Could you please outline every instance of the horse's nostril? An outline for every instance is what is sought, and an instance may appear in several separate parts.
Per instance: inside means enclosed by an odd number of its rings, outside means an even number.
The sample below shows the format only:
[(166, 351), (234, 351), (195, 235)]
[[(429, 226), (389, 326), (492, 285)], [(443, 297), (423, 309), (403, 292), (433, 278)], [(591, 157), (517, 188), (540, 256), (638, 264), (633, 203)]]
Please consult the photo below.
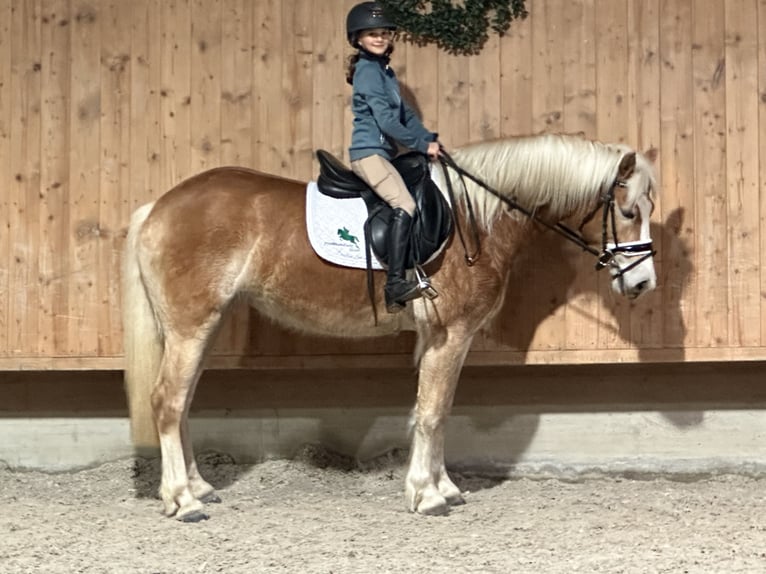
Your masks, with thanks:
[(649, 283), (648, 281), (643, 281), (637, 284), (636, 283), (635, 289), (637, 293), (641, 293), (642, 292), (646, 289)]

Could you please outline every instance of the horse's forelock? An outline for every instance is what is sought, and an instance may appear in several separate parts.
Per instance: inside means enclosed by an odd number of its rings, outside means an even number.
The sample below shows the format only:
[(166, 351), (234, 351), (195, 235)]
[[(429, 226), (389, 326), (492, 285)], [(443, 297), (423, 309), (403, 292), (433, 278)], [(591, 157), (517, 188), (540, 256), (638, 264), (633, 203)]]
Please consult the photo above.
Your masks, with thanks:
[[(545, 134), (538, 136), (525, 136), (475, 144), (454, 150), (454, 160), (466, 171), (475, 175), (502, 194), (516, 198), (520, 204), (530, 209), (545, 205), (552, 216), (562, 216), (591, 207), (601, 191), (614, 181), (621, 158), (632, 149), (622, 144), (606, 144), (576, 136)], [(479, 217), (486, 226), (490, 226), (501, 206), (500, 200), (467, 181), (468, 192)], [(647, 159), (640, 156), (635, 167), (653, 182), (653, 171)]]

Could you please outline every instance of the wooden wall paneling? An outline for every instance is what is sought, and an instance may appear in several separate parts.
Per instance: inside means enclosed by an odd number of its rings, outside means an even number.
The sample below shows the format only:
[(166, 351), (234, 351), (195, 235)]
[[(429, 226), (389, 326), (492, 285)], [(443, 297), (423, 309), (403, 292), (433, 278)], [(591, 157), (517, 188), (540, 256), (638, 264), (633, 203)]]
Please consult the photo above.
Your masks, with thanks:
[[(683, 251), (687, 251), (690, 258), (695, 257), (698, 240), (695, 229), (695, 211), (697, 207), (694, 174), (695, 155), (694, 150), (694, 94), (692, 70), (692, 0), (660, 0), (660, 131), (661, 145), (660, 176), (660, 202), (663, 215), (679, 211), (678, 242), (681, 246), (675, 254), (676, 258), (663, 261), (666, 272), (658, 277), (662, 290), (661, 316), (676, 317), (676, 321), (663, 322), (663, 341), (681, 341), (693, 347), (695, 341), (697, 301), (696, 259), (686, 285), (679, 284)], [(683, 296), (680, 302), (673, 298)], [(667, 272), (672, 264), (673, 273)], [(680, 305), (680, 313), (675, 310)]]
[(161, 121), (160, 125), (162, 142), (161, 161), (161, 195), (178, 183), (191, 175), (191, 116), (190, 112), (191, 94), (191, 53), (192, 45), (190, 0), (168, 0), (161, 3), (162, 10), (161, 17), (162, 26), (161, 37)]
[[(563, 131), (565, 92), (564, 72), (565, 64), (564, 48), (560, 40), (564, 30), (564, 16), (565, 0), (549, 0), (544, 3), (536, 4), (532, 16), (533, 72), (532, 126), (535, 133)], [(561, 288), (547, 280), (548, 276), (540, 273), (541, 269), (550, 266), (552, 262), (550, 257), (534, 258), (527, 265), (535, 268), (533, 274), (523, 279), (530, 294), (535, 294), (534, 302), (520, 303), (518, 320), (523, 324), (543, 322), (536, 331), (530, 347), (535, 350), (565, 348), (566, 315)], [(557, 259), (554, 264), (561, 265)]]
[(167, 189), (163, 187), (162, 175), (163, 155), (164, 148), (161, 131), (161, 101), (168, 97), (162, 82), (163, 55), (162, 50), (165, 43), (162, 39), (163, 30), (161, 0), (140, 0), (132, 3), (131, 31), (130, 118), (130, 200), (131, 211), (146, 203), (156, 200)]
[[(350, 49), (346, 41), (345, 34), (342, 30), (346, 15), (341, 2), (326, 3), (315, 9), (313, 31), (314, 41), (313, 80), (312, 137), (313, 149), (325, 149), (343, 161), (345, 151), (344, 140), (346, 128), (344, 121), (344, 114), (351, 88), (346, 84), (345, 75), (346, 52)], [(318, 164), (314, 161), (310, 179), (315, 180), (318, 175)]]
[[(341, 54), (344, 64), (343, 66), (344, 70), (348, 61), (348, 57), (353, 54), (354, 50), (348, 43), (346, 39), (345, 23), (347, 12), (358, 2), (355, 0), (344, 0), (340, 3), (342, 7), (342, 13), (341, 20), (332, 27), (327, 29), (327, 34), (333, 34), (336, 29), (337, 33), (343, 40)], [(353, 115), (351, 109), (352, 86), (346, 84), (343, 88), (343, 95), (345, 103), (343, 113), (343, 144), (344, 160), (348, 162), (348, 148), (350, 145), (353, 121)], [(395, 68), (398, 72), (401, 66), (398, 51), (393, 58)]]
[(12, 201), (11, 150), (13, 143), (11, 138), (13, 102), (12, 93), (12, 23), (12, 0), (0, 0), (0, 189), (5, 189), (6, 193), (0, 193), (0, 357), (8, 356), (9, 352), (9, 304), (11, 299), (10, 286), (10, 232)]
[(564, 60), (563, 47), (559, 42), (562, 33), (564, 0), (550, 0), (536, 5), (531, 15), (533, 92), (530, 110), (532, 117), (532, 133), (553, 132), (562, 132), (563, 120), (564, 90)]
[(468, 63), (469, 73), (469, 85), (468, 89), (469, 105), (469, 140), (474, 141), (483, 141), (497, 139), (501, 133), (500, 78), (501, 74), (500, 57), (500, 40), (496, 34), (491, 34), (480, 54), (469, 59)]
[(252, 118), (253, 104), (253, 71), (252, 60), (254, 52), (253, 41), (253, 18), (254, 6), (252, 2), (245, 0), (222, 0), (221, 9), (221, 63), (220, 74), (221, 92), (220, 161), (222, 165), (253, 166), (252, 152), (253, 130)]
[(727, 244), (728, 233), (726, 163), (726, 71), (724, 37), (725, 33), (724, 0), (695, 0), (693, 15), (694, 36), (693, 42), (695, 178), (696, 196), (699, 200), (696, 206), (697, 262), (698, 297), (696, 331), (698, 346), (727, 346), (729, 341), (727, 286), (729, 266)]
[[(660, 73), (659, 0), (629, 0), (628, 23), (628, 144), (643, 153), (652, 148), (659, 150), (660, 142)], [(663, 319), (659, 312), (662, 299), (663, 284), (659, 281), (657, 291), (630, 306), (631, 312), (630, 341), (640, 347), (662, 347)], [(663, 272), (663, 234), (660, 230), (663, 222), (661, 201), (657, 201), (655, 211), (652, 216), (653, 227), (652, 238), (657, 254), (654, 259), (655, 269), (659, 277)]]
[[(406, 57), (403, 61), (397, 50), (396, 61), (405, 63), (403, 71), (402, 93), (419, 116), (425, 127), (430, 130), (439, 134), (440, 142), (446, 147), (448, 151), (454, 147), (452, 142), (445, 140), (442, 134), (443, 127), (439, 123), (439, 105), (440, 101), (438, 68), (439, 50), (435, 45), (419, 46), (407, 44)], [(400, 41), (397, 46), (404, 43)]]
[(71, 16), (68, 0), (54, 0), (46, 3), (42, 14), (41, 125), (42, 137), (41, 146), (41, 182), (39, 202), (40, 248), (38, 265), (40, 282), (40, 311), (38, 323), (38, 353), (42, 356), (58, 356), (67, 354), (69, 271), (69, 261), (61, 253), (67, 253), (71, 237), (69, 231), (70, 162), (69, 158), (70, 130), (70, 36)]
[(759, 33), (758, 52), (758, 117), (759, 149), (760, 221), (760, 261), (761, 275), (760, 282), (761, 303), (760, 307), (761, 325), (761, 346), (766, 345), (766, 307), (763, 303), (763, 295), (766, 291), (766, 134), (766, 94), (766, 31), (766, 0), (759, 0), (757, 20)]
[[(253, 20), (254, 4), (247, 0), (221, 0), (221, 56), (220, 79), (221, 94), (220, 105), (220, 164), (253, 167), (252, 153), (253, 149), (252, 116), (253, 106)], [(214, 350), (214, 354), (244, 354), (249, 334), (249, 313), (247, 301), (237, 300), (232, 305), (221, 328)]]
[(131, 25), (133, 8), (130, 4), (116, 0), (106, 0), (102, 5), (100, 21), (101, 27), (101, 162), (99, 196), (100, 228), (98, 262), (98, 281), (101, 304), (98, 316), (99, 356), (114, 356), (121, 352), (122, 327), (121, 318), (121, 292), (120, 287), (122, 255), (125, 237), (124, 226), (131, 214), (130, 187), (130, 170), (131, 70), (132, 66), (131, 49)]
[(761, 341), (760, 300), (760, 253), (759, 226), (760, 216), (756, 208), (759, 204), (759, 139), (758, 124), (754, 119), (758, 117), (758, 8), (755, 0), (742, 0), (736, 3), (725, 2), (726, 34), (725, 38), (726, 134), (726, 168), (728, 219), (728, 279), (724, 282), (728, 287), (728, 321), (729, 345), (737, 347), (759, 345)]
[(289, 164), (282, 156), (284, 146), (280, 127), (286, 119), (287, 113), (284, 105), (282, 91), (277, 88), (282, 86), (281, 42), (282, 26), (282, 9), (280, 0), (262, 0), (255, 3), (254, 14), (253, 41), (255, 48), (253, 63), (254, 102), (253, 121), (254, 145), (253, 159), (257, 170), (268, 173), (285, 174)]
[[(118, 299), (119, 251), (129, 211), (156, 197), (190, 174), (221, 163), (249, 165), (264, 171), (304, 179), (316, 176), (313, 149), (327, 146), (345, 159), (350, 135), (350, 87), (344, 84), (343, 65), (351, 50), (345, 42), (345, 14), (357, 0), (318, 1), (172, 0), (0, 0), (0, 187), (0, 224), (8, 231), (0, 236), (0, 356), (54, 361), (119, 356), (121, 339)], [(580, 132), (608, 141), (622, 140), (643, 150), (659, 144), (661, 197), (655, 217), (660, 289), (632, 305), (610, 294), (607, 279), (590, 271), (589, 257), (578, 252), (571, 264), (577, 274), (561, 278), (572, 298), (561, 308), (562, 283), (552, 298), (538, 284), (526, 307), (508, 301), (492, 339), (478, 340), (474, 348), (499, 356), (532, 347), (536, 357), (563, 357), (562, 348), (589, 358), (635, 346), (681, 349), (679, 357), (752, 357), (764, 343), (766, 308), (759, 303), (766, 285), (760, 266), (765, 254), (766, 154), (763, 143), (766, 123), (766, 0), (576, 0), (546, 0), (531, 7), (528, 20), (513, 23), (506, 38), (493, 37), (480, 55), (468, 58), (400, 42), (392, 63), (423, 113), (425, 126), (438, 130), (449, 148), (494, 136), (546, 131)], [(408, 337), (338, 346), (337, 341), (296, 337), (253, 317), (243, 304), (216, 353), (265, 357), (407, 352)]]
[[(500, 76), (498, 88), (500, 92), (499, 103), (500, 107), (499, 128), (501, 137), (527, 135), (533, 132), (534, 119), (531, 112), (534, 90), (533, 26), (536, 10), (530, 10), (530, 16), (524, 20), (513, 21), (507, 34), (501, 39), (499, 44)], [(525, 346), (524, 338), (518, 335), (518, 320), (523, 312), (513, 294), (509, 294), (503, 307), (494, 320), (490, 330), (486, 333), (481, 333), (475, 338), (474, 348), (484, 350), (506, 350)], [(441, 107), (444, 97), (440, 101)]]
[(530, 113), (532, 103), (533, 91), (532, 20), (535, 16), (531, 15), (524, 20), (517, 20), (512, 23), (508, 32), (502, 39), (500, 43), (501, 76), (499, 88), (501, 93), (500, 99), (501, 107), (501, 135), (506, 136), (530, 134), (533, 130), (533, 119)]
[[(501, 83), (502, 79), (501, 48), (501, 39), (495, 34), (491, 34), (479, 54), (468, 58), (468, 85), (467, 89), (468, 103), (468, 142), (488, 141), (499, 138), (502, 133)], [(496, 339), (499, 327), (507, 321), (507, 314), (503, 308), (495, 319), (491, 330), (483, 332), (474, 340), (473, 349), (477, 351), (493, 351), (499, 349), (505, 343), (501, 337)], [(473, 241), (470, 233), (466, 233), (467, 224), (462, 224), (468, 251), (473, 250)], [(479, 177), (487, 179), (492, 178), (492, 173), (478, 173)], [(463, 249), (456, 235), (453, 242), (457, 249)], [(486, 257), (485, 253), (479, 257)], [(491, 165), (488, 169), (494, 169)]]
[[(289, 109), (285, 98), (283, 76), (286, 56), (293, 57), (292, 52), (284, 52), (282, 36), (290, 31), (283, 28), (283, 13), (289, 15), (278, 0), (265, 0), (256, 3), (254, 11), (253, 40), (255, 51), (253, 61), (254, 102), (253, 117), (254, 150), (253, 159), (256, 170), (286, 177), (291, 167), (287, 149), (287, 127)], [(253, 313), (249, 313), (250, 325), (248, 347), (255, 356), (278, 355), (294, 351), (295, 337), (276, 327), (268, 320)]]
[(192, 0), (191, 9), (191, 63), (190, 106), (191, 167), (189, 176), (220, 165), (221, 127), (221, 30), (221, 0)]
[(95, 6), (82, 0), (72, 2), (71, 52), (70, 169), (69, 195), (70, 199), (70, 238), (68, 254), (71, 282), (69, 288), (68, 325), (69, 355), (98, 355), (99, 316), (102, 311), (99, 278), (99, 244), (101, 240), (101, 230), (99, 220), (99, 199), (101, 136), (100, 131), (101, 97), (100, 59), (101, 51), (100, 18), (108, 16), (104, 5)]
[(470, 143), (470, 136), (468, 102), (469, 75), (468, 56), (455, 56), (440, 52), (438, 56), (438, 70), (439, 92), (442, 96), (438, 107), (439, 113), (438, 124), (440, 128), (440, 135), (446, 141), (451, 142), (452, 147), (457, 147)]
[[(597, 64), (596, 89), (597, 115), (597, 138), (603, 141), (613, 143), (628, 143), (629, 132), (628, 91), (628, 65), (627, 20), (628, 6), (626, 0), (596, 0), (595, 7), (596, 11), (595, 28)], [(608, 274), (599, 274), (599, 288), (604, 304), (600, 308), (599, 348), (621, 348), (626, 346), (626, 334), (630, 334), (631, 324), (630, 304), (625, 299), (611, 295), (611, 281)]]
[(314, 13), (314, 0), (285, 0), (282, 5), (283, 15), (282, 53), (293, 55), (283, 59), (283, 73), (282, 77), (283, 97), (287, 101), (286, 115), (282, 119), (282, 127), (287, 130), (284, 141), (290, 164), (286, 172), (277, 172), (290, 177), (302, 180), (310, 180), (313, 173), (313, 153), (312, 136), (314, 53), (313, 37)]
[(8, 337), (9, 354), (19, 356), (35, 356), (37, 349), (39, 290), (37, 271), (39, 244), (40, 133), (41, 83), (41, 2), (28, 0), (14, 3), (11, 16), (12, 27), (11, 44), (12, 57), (11, 70), (11, 130), (10, 169), (11, 176), (9, 220), (10, 255)]
[[(596, 62), (595, 39), (595, 13), (594, 0), (580, 0), (575, 2), (566, 2), (562, 7), (563, 31), (559, 41), (562, 45), (564, 97), (563, 104), (562, 131), (569, 133), (580, 133), (589, 138), (596, 138)], [(572, 269), (573, 279), (569, 290), (570, 296), (565, 308), (564, 345), (566, 349), (594, 349), (598, 340), (598, 310), (600, 303), (598, 295), (598, 274), (593, 271), (593, 256), (581, 250), (571, 249), (571, 259), (568, 266)]]

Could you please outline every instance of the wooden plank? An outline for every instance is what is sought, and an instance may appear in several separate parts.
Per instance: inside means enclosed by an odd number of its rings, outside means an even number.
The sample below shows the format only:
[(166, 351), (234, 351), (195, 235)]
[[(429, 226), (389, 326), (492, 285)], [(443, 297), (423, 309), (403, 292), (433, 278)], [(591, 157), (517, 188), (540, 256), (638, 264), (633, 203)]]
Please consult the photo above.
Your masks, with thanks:
[(292, 56), (282, 58), (282, 96), (286, 103), (285, 115), (280, 118), (284, 133), (282, 142), (289, 164), (286, 169), (274, 172), (294, 179), (307, 180), (312, 177), (313, 157), (312, 139), (313, 81), (313, 43), (311, 30), (314, 13), (314, 6), (312, 0), (282, 0), (282, 35), (281, 40), (282, 54)]
[(129, 221), (131, 211), (130, 190), (130, 170), (131, 72), (133, 60), (131, 56), (131, 25), (133, 5), (117, 0), (105, 0), (101, 5), (100, 29), (102, 41), (101, 46), (101, 119), (100, 124), (101, 146), (100, 193), (99, 203), (100, 229), (98, 252), (98, 280), (101, 308), (98, 318), (98, 355), (113, 355), (120, 352), (122, 344), (121, 299), (120, 285), (121, 269), (121, 256), (124, 246), (123, 226)]
[[(659, 363), (678, 364), (679, 358), (688, 363), (737, 362), (754, 362), (758, 364), (766, 360), (766, 347), (715, 347), (699, 348), (689, 347), (681, 357), (677, 349), (608, 349), (548, 351), (472, 351), (466, 358), (465, 367), (476, 367), (523, 365), (599, 365), (637, 363)], [(257, 370), (266, 369), (271, 370), (294, 369), (307, 372), (323, 369), (339, 370), (350, 368), (381, 369), (412, 369), (412, 355), (408, 349), (401, 352), (386, 353), (326, 354), (301, 355), (297, 353), (283, 356), (248, 356), (232, 355), (211, 357), (208, 363), (208, 369)], [(64, 371), (99, 371), (120, 370), (124, 368), (123, 357), (70, 356), (66, 357), (0, 357), (0, 372), (39, 371), (59, 370)], [(4, 375), (0, 380), (0, 385), (10, 377)]]
[(564, 93), (563, 77), (564, 73), (563, 47), (558, 40), (562, 32), (563, 20), (562, 12), (564, 5), (563, 0), (549, 0), (536, 7), (532, 17), (532, 74), (533, 82), (531, 103), (532, 129), (533, 133), (556, 133), (562, 131), (563, 119)]
[[(564, 47), (560, 40), (564, 27), (563, 9), (567, 3), (563, 0), (549, 0), (537, 6), (532, 16), (533, 78), (533, 90), (531, 110), (533, 133), (558, 133), (563, 131), (564, 107)], [(532, 270), (532, 275), (524, 279), (529, 291), (536, 294), (545, 292), (546, 296), (538, 297), (535, 305), (521, 303), (517, 320), (525, 324), (533, 323), (539, 325), (530, 344), (529, 349), (562, 349), (566, 344), (566, 314), (565, 301), (566, 293), (550, 282), (548, 272), (560, 258), (554, 257), (530, 258), (529, 266)], [(560, 243), (554, 242), (549, 245), (554, 249), (565, 248)]]
[[(626, 0), (596, 0), (595, 5), (596, 14), (595, 23), (596, 52), (598, 69), (596, 81), (597, 129), (597, 138), (603, 141), (613, 143), (628, 143), (629, 132), (628, 93), (628, 69), (625, 63), (628, 59), (628, 33), (627, 22), (628, 6)], [(599, 287), (602, 303), (599, 314), (599, 322), (607, 328), (599, 328), (598, 347), (617, 348), (625, 346), (631, 330), (630, 304), (623, 298), (617, 298), (612, 295), (611, 281), (609, 275), (601, 273)]]
[[(403, 96), (418, 114), (426, 128), (439, 134), (443, 144), (449, 149), (452, 142), (445, 141), (441, 136), (441, 128), (438, 124), (439, 104), (441, 96), (438, 91), (438, 68), (439, 50), (435, 45), (417, 46), (407, 44), (406, 49), (405, 65), (402, 74), (397, 68), (397, 74), (405, 79), (400, 82)], [(395, 62), (402, 62), (402, 57), (399, 46), (404, 42), (398, 42), (396, 51)]]
[(727, 346), (729, 338), (727, 298), (729, 267), (727, 248), (726, 143), (726, 83), (724, 43), (724, 0), (694, 0), (694, 24), (693, 56), (694, 88), (695, 180), (698, 202), (696, 206), (697, 262), (697, 344), (704, 346)]
[[(758, 76), (759, 111), (758, 118), (759, 148), (760, 215), (760, 266), (761, 270), (760, 285), (761, 300), (760, 305), (761, 329), (761, 345), (766, 341), (766, 306), (763, 302), (764, 294), (766, 294), (766, 134), (766, 94), (766, 33), (759, 33), (758, 52), (759, 71)], [(758, 0), (758, 31), (766, 30), (766, 0)]]
[(440, 50), (438, 58), (438, 70), (439, 92), (441, 96), (438, 113), (439, 113), (438, 126), (444, 126), (440, 133), (448, 141), (452, 142), (453, 148), (470, 143), (470, 134), (468, 104), (469, 71), (468, 62), (468, 57), (449, 55)]
[(191, 114), (190, 110), (191, 96), (191, 19), (190, 0), (169, 0), (161, 2), (161, 62), (161, 120), (160, 125), (162, 142), (161, 161), (161, 190), (167, 190), (191, 175)]
[[(342, 159), (345, 152), (346, 127), (344, 120), (347, 103), (351, 90), (345, 79), (347, 42), (341, 27), (345, 21), (345, 10), (342, 2), (334, 2), (321, 5), (321, 9), (315, 11), (314, 30), (336, 31), (322, 34), (314, 34), (314, 49), (315, 59), (313, 77), (312, 141), (314, 149), (324, 149)], [(315, 179), (319, 165), (315, 163), (311, 179)]]
[(41, 83), (41, 7), (39, 1), (19, 1), (12, 4), (11, 17), (11, 99), (10, 150), (10, 202), (8, 231), (10, 247), (8, 297), (9, 301), (8, 324), (8, 348), (11, 355), (28, 356), (37, 354), (39, 287), (38, 278), (39, 230)]
[[(755, 120), (758, 116), (758, 8), (755, 0), (742, 0), (736, 3), (725, 2), (726, 45), (725, 49), (726, 129), (726, 159), (728, 242), (728, 291), (728, 344), (739, 346), (758, 346), (761, 340), (760, 301), (760, 243), (759, 228), (760, 216), (755, 208), (759, 203), (759, 139), (758, 124)], [(766, 62), (761, 62), (761, 74), (766, 66)]]
[(12, 88), (12, 0), (0, 0), (0, 188), (8, 190), (0, 195), (0, 358), (9, 354), (9, 314), (10, 292), (9, 275), (10, 260), (11, 188), (12, 184), (11, 165), (13, 93)]
[[(628, 69), (628, 143), (642, 153), (650, 149), (659, 150), (661, 141), (660, 120), (660, 67), (659, 0), (629, 0), (628, 25), (629, 50)], [(662, 305), (663, 285), (660, 281), (655, 292), (630, 305), (631, 321), (630, 342), (641, 347), (657, 347), (662, 345), (663, 321), (658, 312)], [(662, 214), (662, 202), (658, 200), (652, 219), (651, 235), (658, 254), (654, 257), (655, 270), (659, 277), (663, 275), (663, 242), (664, 232)]]
[(100, 19), (105, 13), (102, 7), (96, 8), (84, 0), (72, 1), (71, 47), (70, 168), (70, 212), (69, 231), (71, 239), (68, 250), (71, 278), (68, 294), (68, 353), (80, 355), (96, 354), (98, 350), (99, 316), (102, 308), (99, 294), (98, 271), (98, 253), (101, 231), (99, 216), (101, 90), (100, 85), (100, 56), (101, 50)]
[[(253, 36), (253, 3), (246, 0), (223, 0), (221, 7), (221, 61), (220, 84), (221, 93), (220, 104), (220, 161), (222, 165), (234, 165), (253, 166), (252, 126), (253, 94), (258, 87), (254, 85), (252, 76)], [(239, 300), (234, 302), (222, 326), (213, 353), (218, 354), (231, 354), (244, 352), (249, 336), (249, 314), (247, 301)]]
[[(589, 138), (596, 138), (596, 56), (594, 36), (595, 32), (595, 13), (594, 0), (581, 0), (576, 2), (567, 2), (561, 8), (563, 33), (559, 40), (562, 46), (563, 106), (562, 130), (567, 133), (580, 133)], [(593, 272), (593, 255), (581, 250), (572, 250), (570, 257), (561, 259), (570, 269), (573, 276), (569, 292), (570, 296), (565, 309), (565, 320), (563, 326), (564, 346), (569, 349), (583, 349), (595, 348), (598, 340), (598, 308), (600, 304), (598, 293), (598, 274)]]
[(532, 117), (529, 111), (532, 105), (533, 89), (533, 69), (532, 46), (533, 29), (532, 23), (535, 16), (531, 16), (524, 20), (517, 20), (512, 23), (508, 33), (501, 40), (501, 76), (499, 89), (501, 93), (500, 99), (501, 105), (501, 134), (504, 136), (530, 134), (533, 130), (532, 125)]
[(221, 120), (220, 116), (221, 108), (221, 5), (220, 0), (193, 0), (190, 7), (192, 33), (191, 44), (191, 100), (190, 104), (191, 118), (190, 130), (191, 138), (191, 175), (220, 165)]
[(40, 356), (53, 356), (65, 354), (67, 350), (68, 313), (67, 308), (70, 268), (68, 259), (60, 254), (68, 252), (70, 239), (69, 228), (69, 185), (70, 181), (69, 162), (70, 130), (69, 126), (70, 92), (70, 25), (71, 17), (68, 0), (46, 2), (42, 18), (42, 105), (41, 110), (42, 150), (40, 202), (40, 248), (39, 259), (40, 289), (40, 311), (38, 323), (39, 334), (38, 343)]
[(162, 32), (162, 0), (140, 0), (132, 3), (131, 28), (130, 121), (130, 207), (131, 211), (148, 202), (155, 200), (166, 191), (162, 179), (162, 167), (165, 161), (162, 155), (164, 148), (161, 130), (162, 118), (162, 102), (168, 95), (163, 96), (162, 73), (163, 60), (162, 55), (163, 43), (160, 39)]
[(253, 136), (252, 115), (254, 91), (260, 87), (253, 84), (253, 3), (247, 0), (222, 0), (221, 8), (222, 14), (220, 87), (221, 91), (221, 127), (220, 161), (222, 165), (252, 166)]
[(255, 91), (253, 115), (253, 126), (254, 140), (253, 159), (255, 169), (268, 173), (284, 173), (288, 164), (282, 155), (283, 147), (279, 133), (286, 114), (281, 90), (275, 88), (282, 85), (281, 45), (280, 40), (282, 29), (282, 9), (280, 0), (263, 0), (256, 3), (254, 9), (253, 43), (255, 50), (253, 61), (254, 66), (253, 71), (254, 86), (269, 88), (265, 89), (260, 88)]
[(663, 340), (665, 345), (677, 347), (694, 346), (695, 339), (697, 298), (696, 293), (696, 273), (691, 273), (688, 258), (695, 257), (697, 242), (694, 222), (697, 205), (694, 176), (694, 107), (690, 105), (694, 98), (692, 70), (692, 0), (660, 0), (660, 86), (673, 86), (673, 89), (663, 89), (660, 102), (661, 174), (660, 200), (665, 217), (675, 213), (675, 227), (667, 234), (663, 245), (666, 251), (663, 257), (663, 274), (658, 277), (662, 291)]
[[(353, 116), (351, 108), (352, 87), (347, 85), (344, 92), (344, 98), (346, 103), (344, 111), (344, 137), (343, 146), (346, 160), (348, 160), (348, 149), (350, 145), (353, 125)], [(339, 35), (343, 38), (345, 42), (343, 46), (344, 68), (345, 69), (349, 58), (355, 51), (351, 48), (346, 39), (345, 16), (358, 2), (355, 0), (345, 0), (342, 2), (344, 15), (342, 19), (335, 25)], [(397, 51), (394, 56), (394, 65), (398, 72), (401, 67), (402, 61)], [(400, 41), (398, 45), (405, 44)]]
[(497, 139), (500, 135), (501, 124), (500, 95), (500, 78), (501, 74), (500, 63), (500, 42), (498, 36), (492, 33), (479, 54), (468, 59), (469, 77), (468, 97), (469, 101), (469, 137), (471, 141), (483, 141)]

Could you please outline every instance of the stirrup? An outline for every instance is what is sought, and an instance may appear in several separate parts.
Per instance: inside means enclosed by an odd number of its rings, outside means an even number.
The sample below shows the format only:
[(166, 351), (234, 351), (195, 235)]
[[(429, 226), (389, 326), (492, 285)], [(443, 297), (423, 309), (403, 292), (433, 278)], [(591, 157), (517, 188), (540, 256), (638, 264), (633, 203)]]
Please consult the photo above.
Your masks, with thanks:
[(438, 297), (438, 293), (431, 283), (429, 277), (425, 273), (420, 265), (415, 265), (415, 273), (418, 289), (427, 299), (432, 300)]

